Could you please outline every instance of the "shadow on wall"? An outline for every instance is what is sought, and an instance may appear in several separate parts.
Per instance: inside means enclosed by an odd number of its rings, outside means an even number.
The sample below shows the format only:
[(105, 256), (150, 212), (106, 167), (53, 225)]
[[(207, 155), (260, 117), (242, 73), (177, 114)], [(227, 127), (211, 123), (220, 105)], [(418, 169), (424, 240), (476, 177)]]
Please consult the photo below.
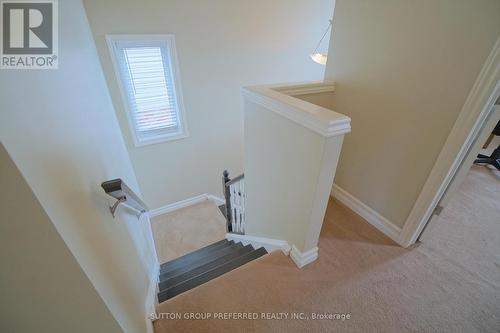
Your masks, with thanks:
[[(61, 237), (3, 146), (0, 143), (0, 207), (0, 264), (5, 268), (0, 275), (0, 287), (2, 294), (0, 301), (0, 332), (64, 332), (70, 326), (72, 332), (90, 332), (94, 331), (123, 332), (113, 317)], [(58, 320), (46, 320), (56, 316)]]

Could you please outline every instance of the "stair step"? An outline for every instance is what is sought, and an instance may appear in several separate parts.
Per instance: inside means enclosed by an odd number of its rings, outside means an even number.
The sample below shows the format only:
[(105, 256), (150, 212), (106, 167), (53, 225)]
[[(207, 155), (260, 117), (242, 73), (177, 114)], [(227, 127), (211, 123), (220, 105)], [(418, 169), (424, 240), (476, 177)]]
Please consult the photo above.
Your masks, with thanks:
[(190, 260), (183, 262), (183, 265), (170, 270), (164, 273), (160, 273), (159, 281), (161, 282), (169, 279), (181, 274), (188, 272), (188, 271), (203, 265), (235, 251), (244, 247), (241, 243), (236, 244), (232, 241), (228, 242), (229, 246), (227, 246), (210, 251), (206, 255), (199, 257), (192, 257)]
[(166, 273), (171, 270), (182, 266), (186, 263), (194, 259), (198, 259), (205, 256), (209, 254), (213, 251), (217, 251), (219, 249), (230, 246), (235, 242), (224, 239), (217, 242), (180, 257), (172, 260), (168, 262), (164, 263), (160, 266), (160, 274)]
[(159, 293), (182, 282), (190, 279), (201, 274), (219, 266), (225, 263), (241, 256), (247, 253), (254, 251), (254, 248), (250, 244), (244, 247), (239, 243), (233, 246), (230, 253), (217, 258), (200, 266), (195, 267), (184, 273), (179, 274), (166, 280), (160, 281), (159, 286)]
[(268, 252), (262, 247), (258, 249), (242, 255), (217, 267), (203, 273), (169, 288), (159, 293), (158, 294), (158, 299), (160, 303), (193, 288), (209, 281), (221, 275), (247, 263), (264, 255)]

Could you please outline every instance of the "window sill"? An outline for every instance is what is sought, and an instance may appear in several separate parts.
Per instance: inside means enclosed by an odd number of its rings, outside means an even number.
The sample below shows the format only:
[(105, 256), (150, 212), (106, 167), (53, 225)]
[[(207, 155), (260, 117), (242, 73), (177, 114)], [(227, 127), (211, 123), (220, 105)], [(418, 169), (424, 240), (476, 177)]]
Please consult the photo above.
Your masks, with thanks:
[(182, 133), (165, 136), (158, 137), (150, 139), (146, 139), (141, 141), (134, 137), (134, 146), (137, 147), (142, 147), (150, 145), (158, 144), (173, 141), (184, 139), (189, 137), (188, 132), (184, 132)]

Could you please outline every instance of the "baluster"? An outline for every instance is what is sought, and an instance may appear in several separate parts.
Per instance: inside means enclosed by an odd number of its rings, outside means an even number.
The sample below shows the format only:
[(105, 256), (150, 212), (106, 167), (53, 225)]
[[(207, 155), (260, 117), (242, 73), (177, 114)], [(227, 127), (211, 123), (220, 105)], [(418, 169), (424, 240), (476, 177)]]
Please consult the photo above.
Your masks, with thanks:
[(240, 221), (239, 232), (242, 233), (242, 226), (243, 222), (242, 215), (243, 206), (242, 195), (242, 179), (239, 183), (239, 211)]
[(237, 221), (236, 208), (236, 197), (234, 189), (234, 184), (232, 184), (231, 186), (230, 184), (230, 189), (231, 195), (230, 199), (231, 203), (232, 219), (231, 220), (233, 228), (233, 231), (236, 231), (237, 227), (236, 223)]
[(241, 194), (242, 192), (241, 199), (241, 230), (240, 230), (243, 234), (245, 231), (245, 192), (244, 179), (242, 179), (241, 184)]
[(226, 221), (227, 229), (228, 233), (233, 231), (231, 220), (232, 220), (231, 215), (231, 206), (230, 197), (231, 195), (229, 186), (226, 185), (230, 180), (228, 171), (224, 169), (223, 174), (222, 182), (223, 184), (223, 192), (225, 197), (226, 215)]
[(240, 193), (239, 189), (240, 185), (240, 182), (236, 182), (235, 185), (234, 191), (235, 189), (236, 206), (235, 204), (236, 210), (237, 222), (236, 224), (237, 232), (240, 232), (240, 227), (241, 221), (239, 211), (240, 213), (240, 197), (239, 193)]
[(244, 222), (245, 223), (243, 210), (241, 208), (240, 213), (240, 232), (243, 233), (244, 226)]
[(237, 216), (236, 207), (234, 208), (233, 223), (233, 230), (236, 232), (238, 232), (237, 227)]

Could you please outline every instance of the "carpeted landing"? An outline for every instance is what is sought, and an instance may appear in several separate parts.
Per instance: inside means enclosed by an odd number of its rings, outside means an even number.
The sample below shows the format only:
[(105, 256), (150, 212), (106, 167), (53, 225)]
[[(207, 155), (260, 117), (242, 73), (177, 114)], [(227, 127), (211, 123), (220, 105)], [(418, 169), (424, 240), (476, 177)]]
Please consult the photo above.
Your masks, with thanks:
[(165, 214), (160, 215), (153, 218), (151, 223), (156, 249), (160, 263), (164, 263), (218, 241), (224, 239), (226, 231), (226, 222), (215, 203), (210, 200), (206, 200), (198, 204), (187, 207)]

